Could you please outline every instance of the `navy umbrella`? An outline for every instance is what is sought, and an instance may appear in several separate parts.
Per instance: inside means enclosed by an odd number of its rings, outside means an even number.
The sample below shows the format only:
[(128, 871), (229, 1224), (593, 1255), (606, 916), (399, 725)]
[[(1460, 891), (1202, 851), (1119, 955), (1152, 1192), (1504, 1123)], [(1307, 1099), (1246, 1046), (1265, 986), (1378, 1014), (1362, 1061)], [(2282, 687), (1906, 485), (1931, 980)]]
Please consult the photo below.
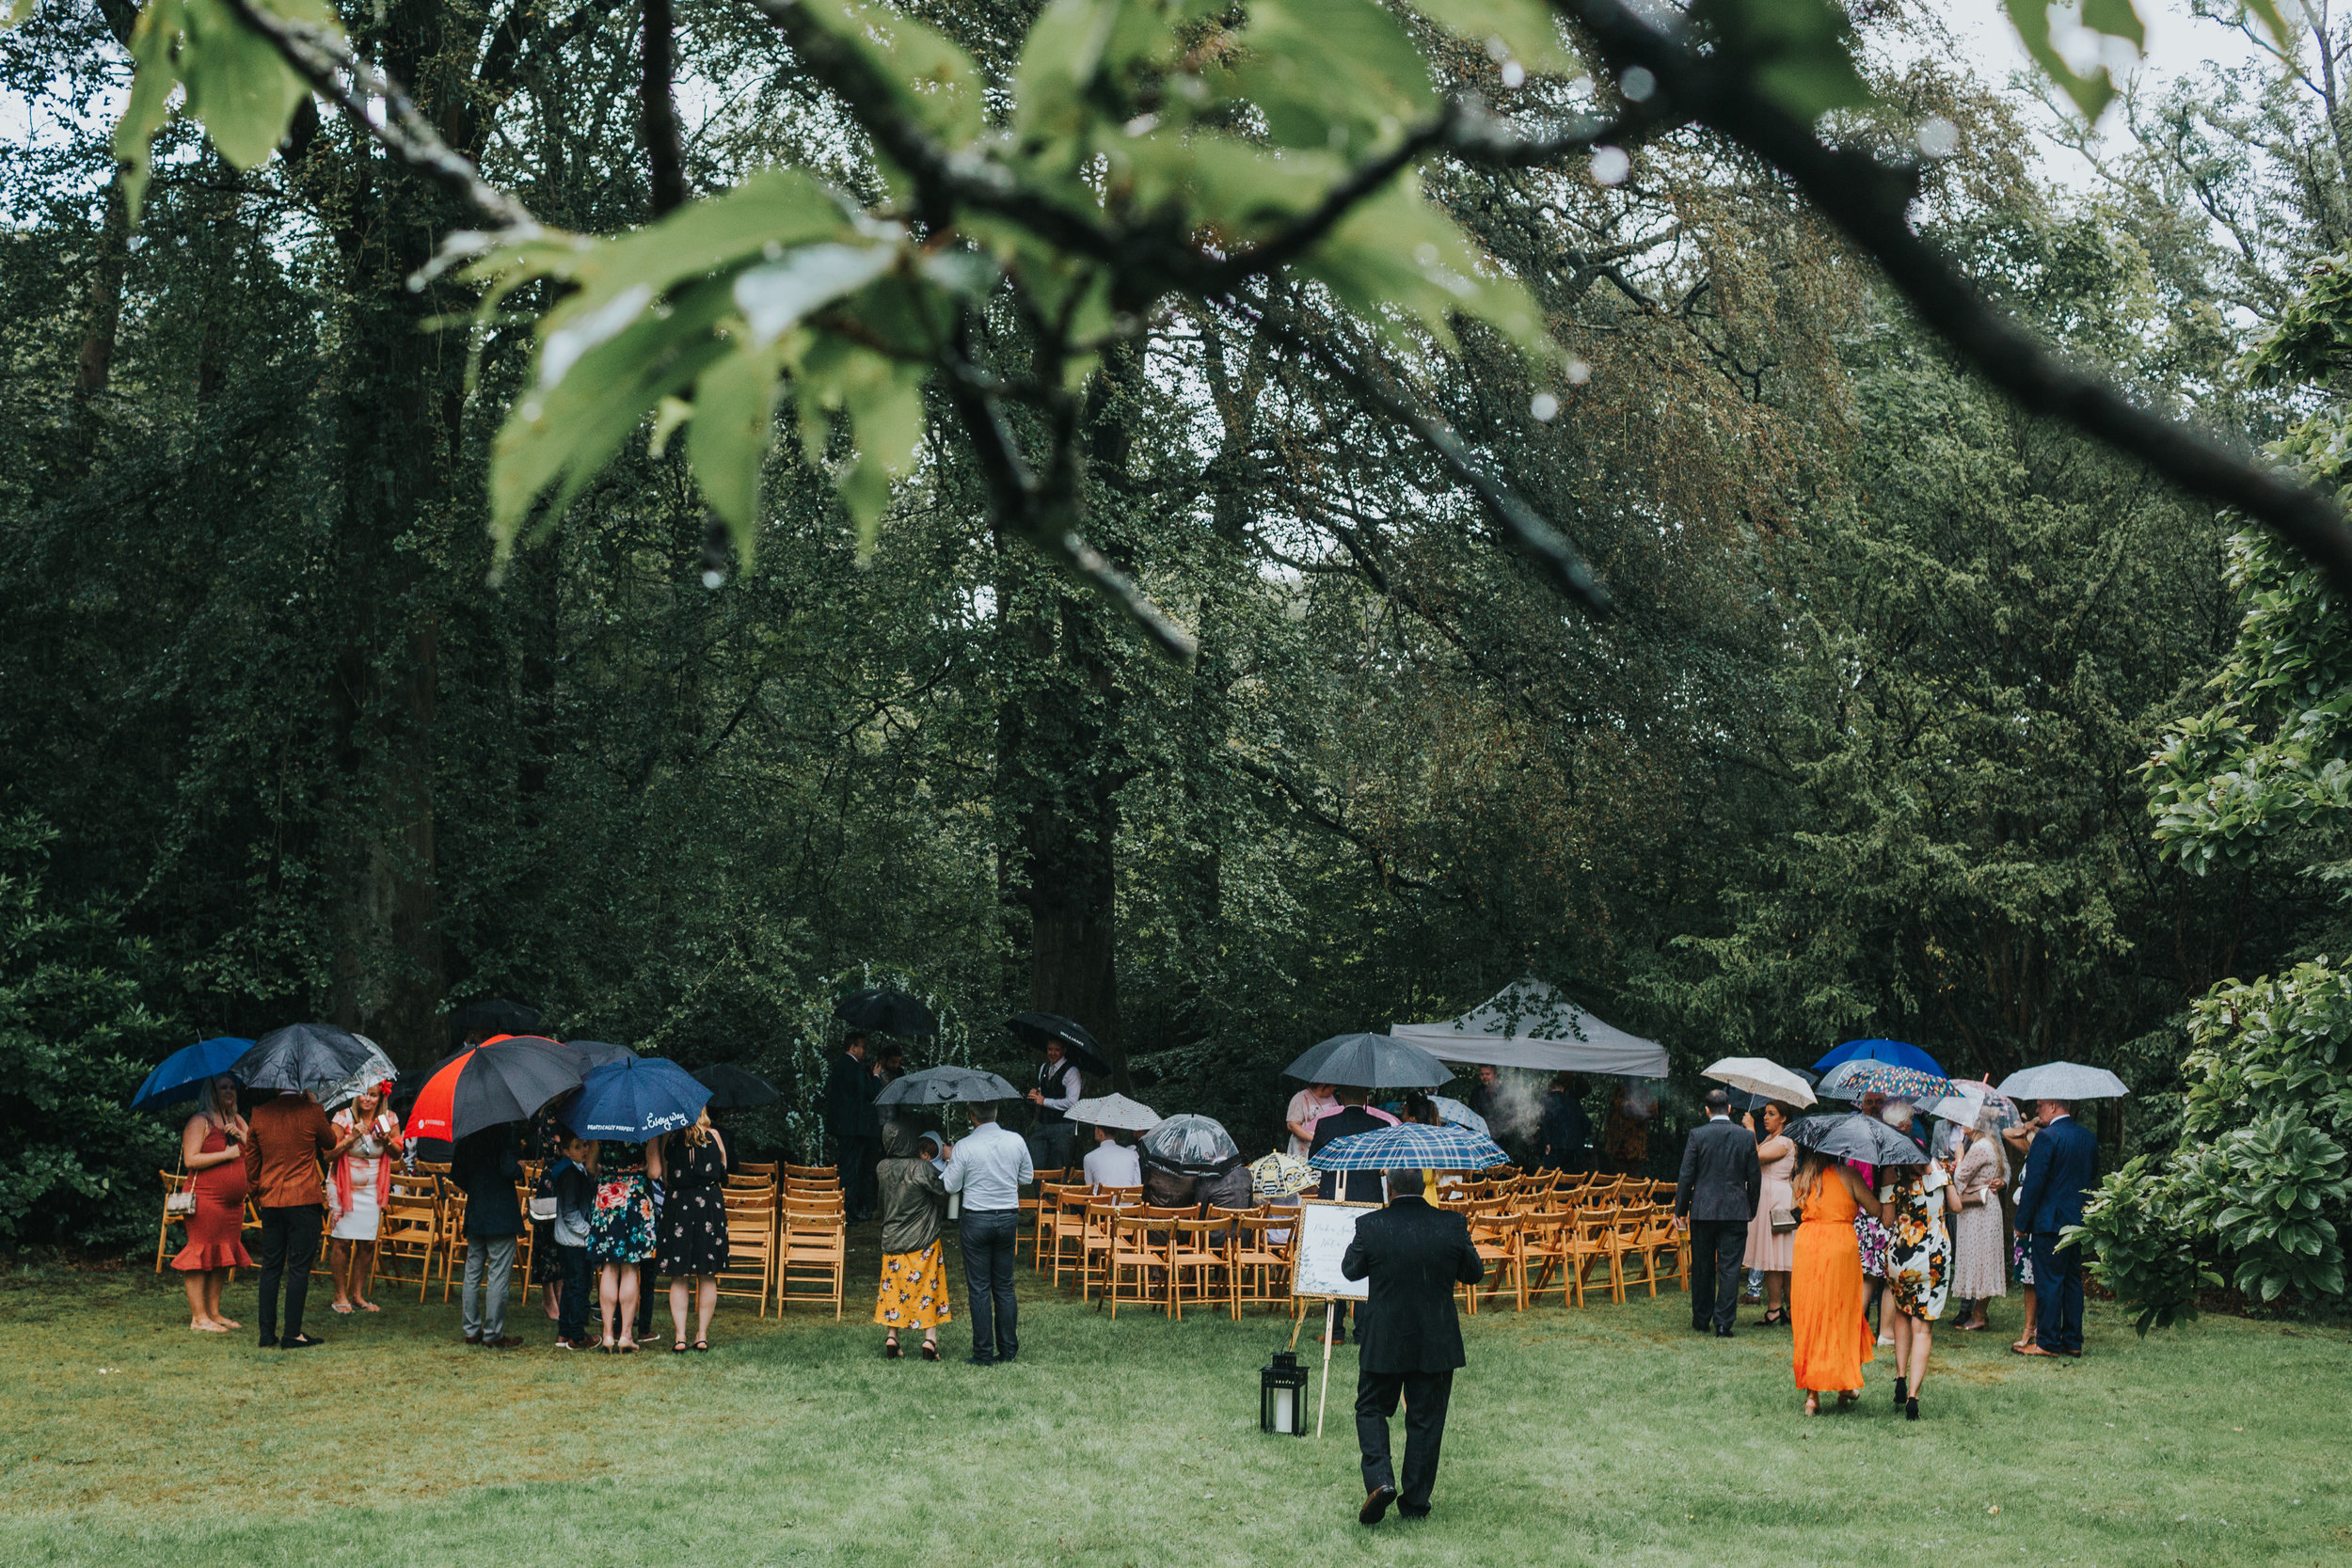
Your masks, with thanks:
[(249, 1038), (217, 1036), (175, 1052), (150, 1073), (131, 1101), (131, 1108), (135, 1110), (169, 1104), (182, 1100), (202, 1099), (202, 1085), (229, 1071), (256, 1043)]
[(1421, 1047), (1387, 1035), (1360, 1033), (1330, 1037), (1311, 1048), (1284, 1069), (1284, 1074), (1306, 1082), (1371, 1088), (1431, 1087), (1450, 1081), (1454, 1075), (1439, 1059)]
[(602, 1066), (587, 1074), (568, 1110), (563, 1113), (564, 1122), (585, 1138), (640, 1143), (695, 1123), (712, 1092), (668, 1058), (633, 1058)]
[(367, 1042), (348, 1031), (328, 1024), (299, 1023), (269, 1032), (246, 1052), (230, 1069), (246, 1087), (262, 1090), (329, 1092), (370, 1064), (377, 1054)]
[(835, 1006), (834, 1014), (852, 1030), (905, 1037), (935, 1036), (938, 1032), (937, 1019), (926, 1006), (907, 992), (887, 989), (866, 989), (842, 999)]

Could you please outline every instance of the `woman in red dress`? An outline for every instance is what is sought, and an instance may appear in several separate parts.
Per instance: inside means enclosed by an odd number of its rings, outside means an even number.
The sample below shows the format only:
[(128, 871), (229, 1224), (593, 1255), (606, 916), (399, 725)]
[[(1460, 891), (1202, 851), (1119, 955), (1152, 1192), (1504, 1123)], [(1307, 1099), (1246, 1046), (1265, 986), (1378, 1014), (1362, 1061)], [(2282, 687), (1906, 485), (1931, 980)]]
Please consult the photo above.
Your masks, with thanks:
[(247, 1179), (244, 1151), (250, 1133), (236, 1106), (236, 1082), (224, 1074), (206, 1085), (203, 1107), (184, 1125), (182, 1154), (196, 1196), (196, 1209), (186, 1223), (186, 1246), (172, 1259), (174, 1268), (183, 1271), (194, 1331), (227, 1332), (242, 1325), (221, 1314), (221, 1294), (233, 1268), (253, 1265), (241, 1238)]

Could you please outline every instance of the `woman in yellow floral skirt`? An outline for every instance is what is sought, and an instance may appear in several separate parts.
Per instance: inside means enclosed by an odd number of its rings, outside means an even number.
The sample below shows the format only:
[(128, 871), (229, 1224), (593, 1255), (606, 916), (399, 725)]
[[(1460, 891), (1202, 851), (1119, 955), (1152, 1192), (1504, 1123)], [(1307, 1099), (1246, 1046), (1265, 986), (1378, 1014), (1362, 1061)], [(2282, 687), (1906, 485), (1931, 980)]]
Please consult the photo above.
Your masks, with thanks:
[(883, 1155), (876, 1169), (883, 1256), (874, 1321), (889, 1329), (882, 1354), (889, 1358), (900, 1357), (899, 1331), (919, 1328), (924, 1332), (920, 1352), (924, 1360), (938, 1361), (936, 1327), (952, 1320), (939, 1234), (948, 1195), (936, 1169), (919, 1155), (914, 1132), (895, 1119), (882, 1129)]

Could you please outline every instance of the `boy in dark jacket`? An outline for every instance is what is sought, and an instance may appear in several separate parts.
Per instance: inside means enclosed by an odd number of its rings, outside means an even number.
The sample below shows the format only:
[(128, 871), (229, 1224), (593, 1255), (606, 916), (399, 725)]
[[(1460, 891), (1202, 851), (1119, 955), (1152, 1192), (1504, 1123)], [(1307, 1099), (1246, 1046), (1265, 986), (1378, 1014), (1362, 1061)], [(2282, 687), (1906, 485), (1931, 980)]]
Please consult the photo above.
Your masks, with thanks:
[(589, 1243), (596, 1180), (586, 1168), (591, 1148), (586, 1140), (572, 1136), (564, 1143), (562, 1155), (540, 1179), (539, 1194), (555, 1198), (556, 1210), (551, 1232), (557, 1261), (554, 1273), (561, 1300), (556, 1345), (560, 1349), (584, 1349), (592, 1344), (587, 1332), (590, 1273)]

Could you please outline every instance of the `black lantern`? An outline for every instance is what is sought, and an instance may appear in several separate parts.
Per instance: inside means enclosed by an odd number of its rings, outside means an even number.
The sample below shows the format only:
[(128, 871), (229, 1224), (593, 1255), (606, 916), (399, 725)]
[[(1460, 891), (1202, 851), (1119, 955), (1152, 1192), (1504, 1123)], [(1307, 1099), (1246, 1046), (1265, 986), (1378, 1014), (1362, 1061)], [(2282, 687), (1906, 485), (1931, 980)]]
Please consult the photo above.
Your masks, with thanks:
[(1306, 1430), (1304, 1392), (1310, 1377), (1307, 1370), (1299, 1366), (1295, 1354), (1288, 1350), (1275, 1352), (1272, 1364), (1261, 1370), (1261, 1432), (1304, 1436)]

